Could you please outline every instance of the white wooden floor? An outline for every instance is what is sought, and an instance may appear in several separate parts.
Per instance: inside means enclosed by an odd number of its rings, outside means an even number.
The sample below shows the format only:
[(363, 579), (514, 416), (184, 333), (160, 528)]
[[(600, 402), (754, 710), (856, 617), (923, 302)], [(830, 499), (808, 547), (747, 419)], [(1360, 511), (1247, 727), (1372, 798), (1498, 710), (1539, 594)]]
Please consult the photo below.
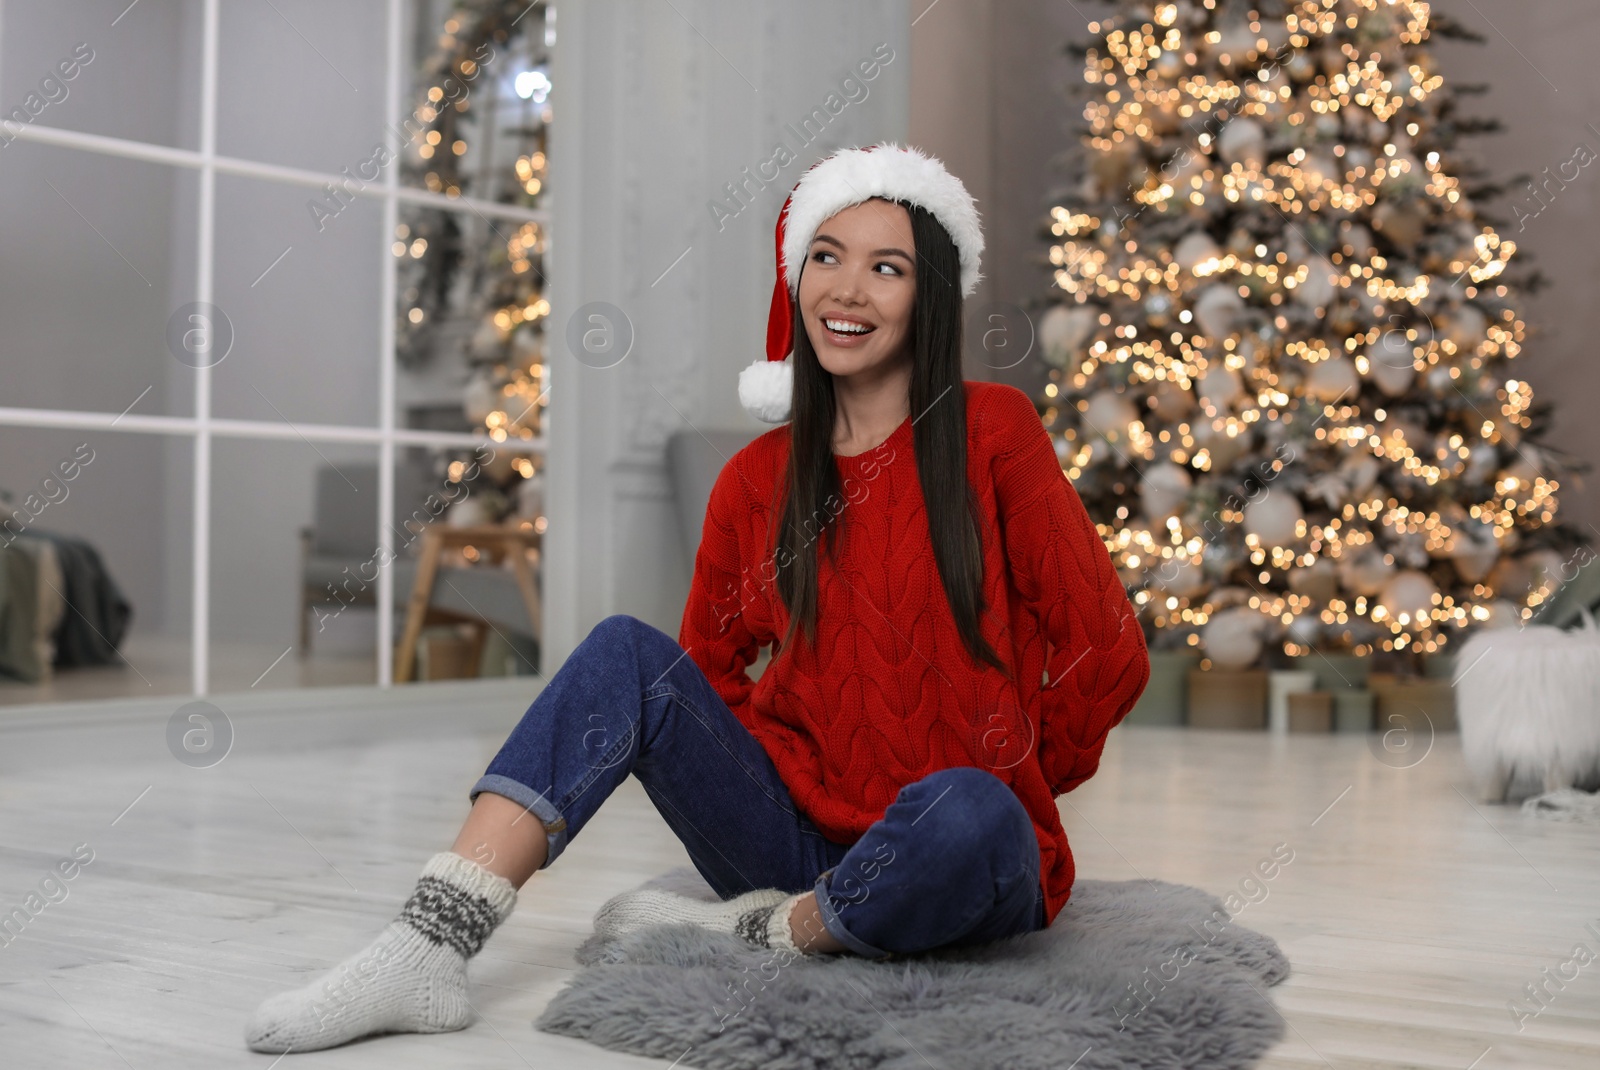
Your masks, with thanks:
[[(0, 710), (0, 915), (11, 912), (76, 843), (90, 844), (95, 857), (0, 955), (0, 1059), (5, 1066), (83, 1068), (270, 1067), (275, 1059), (245, 1051), (240, 1030), (254, 1003), (358, 949), (397, 911), (427, 856), (448, 845), (466, 808), (465, 792), (531, 698), (527, 679), (213, 697), (236, 731), (231, 753), (211, 769), (188, 768), (167, 753), (166, 721), (181, 700)], [(1292, 1029), (1264, 1067), (1589, 1068), (1600, 1066), (1600, 961), (1586, 967), (1519, 1033), (1507, 1004), (1583, 944), (1600, 953), (1586, 922), (1600, 930), (1600, 827), (1549, 823), (1467, 801), (1455, 738), (1443, 737), (1410, 769), (1381, 764), (1360, 737), (1273, 740), (1261, 735), (1132, 728), (1115, 731), (1098, 777), (1060, 802), (1084, 877), (1172, 879), (1227, 894), (1282, 842), (1295, 855), (1237, 919), (1280, 940), (1296, 972), (1274, 995)], [(535, 1032), (529, 1024), (574, 968), (572, 955), (601, 899), (688, 859), (632, 780), (549, 870), (534, 877), (514, 914), (471, 967), (479, 1023), (457, 1035), (386, 1038), (285, 1060), (283, 1067), (666, 1067)]]

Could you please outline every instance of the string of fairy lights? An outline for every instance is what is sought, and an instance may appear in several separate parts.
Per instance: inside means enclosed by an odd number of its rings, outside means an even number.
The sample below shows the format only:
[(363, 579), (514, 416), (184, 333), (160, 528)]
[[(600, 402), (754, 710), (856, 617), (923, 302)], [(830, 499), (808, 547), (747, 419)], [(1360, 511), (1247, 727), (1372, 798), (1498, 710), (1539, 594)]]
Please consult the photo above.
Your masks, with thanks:
[(1556, 451), (1534, 444), (1542, 429), (1528, 382), (1509, 370), (1529, 334), (1505, 275), (1518, 247), (1482, 219), (1456, 166), (1455, 105), (1428, 46), (1433, 15), (1420, 0), (1181, 0), (1124, 4), (1122, 14), (1088, 27), (1096, 39), (1085, 51), (1087, 167), (1074, 197), (1051, 210), (1049, 259), (1060, 298), (1040, 327), (1051, 370), (1043, 410), (1062, 460), (1133, 595), (1154, 646), (1195, 646), (1220, 665), (1252, 664), (1270, 641), (1290, 655), (1325, 649), (1437, 652), (1468, 625), (1525, 621), (1552, 591), (1564, 552), (1582, 540), (1556, 518), (1562, 482)]

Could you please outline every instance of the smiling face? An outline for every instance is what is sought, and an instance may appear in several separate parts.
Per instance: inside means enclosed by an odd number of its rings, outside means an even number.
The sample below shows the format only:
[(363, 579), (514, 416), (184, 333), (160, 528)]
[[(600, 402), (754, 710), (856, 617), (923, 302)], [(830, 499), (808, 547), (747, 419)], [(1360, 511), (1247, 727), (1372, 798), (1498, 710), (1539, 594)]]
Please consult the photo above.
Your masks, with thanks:
[(912, 357), (911, 316), (916, 285), (915, 249), (909, 212), (902, 205), (876, 198), (843, 209), (823, 222), (811, 241), (799, 282), (797, 306), (820, 365), (833, 375), (846, 377), (883, 368)]

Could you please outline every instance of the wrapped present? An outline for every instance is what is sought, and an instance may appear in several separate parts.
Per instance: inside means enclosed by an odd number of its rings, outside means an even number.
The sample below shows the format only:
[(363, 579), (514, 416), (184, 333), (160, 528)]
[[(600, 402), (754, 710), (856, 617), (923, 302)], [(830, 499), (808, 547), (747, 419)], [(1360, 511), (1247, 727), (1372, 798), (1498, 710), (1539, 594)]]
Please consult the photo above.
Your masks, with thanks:
[(1263, 730), (1266, 726), (1268, 673), (1265, 669), (1195, 669), (1189, 672), (1187, 722), (1190, 727), (1198, 728)]

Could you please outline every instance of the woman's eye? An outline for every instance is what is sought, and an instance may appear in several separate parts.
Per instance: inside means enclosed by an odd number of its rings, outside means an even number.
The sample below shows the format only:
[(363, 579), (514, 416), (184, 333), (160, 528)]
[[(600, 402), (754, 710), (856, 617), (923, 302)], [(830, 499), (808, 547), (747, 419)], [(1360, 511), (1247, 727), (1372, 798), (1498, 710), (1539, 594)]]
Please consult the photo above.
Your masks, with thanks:
[(823, 258), (826, 257), (832, 256), (832, 254), (825, 250), (819, 250), (812, 254), (812, 260), (816, 262), (823, 262)]
[(880, 262), (876, 267), (881, 268), (886, 267), (890, 269), (890, 271), (897, 275), (901, 274), (900, 270), (893, 264), (888, 262)]

